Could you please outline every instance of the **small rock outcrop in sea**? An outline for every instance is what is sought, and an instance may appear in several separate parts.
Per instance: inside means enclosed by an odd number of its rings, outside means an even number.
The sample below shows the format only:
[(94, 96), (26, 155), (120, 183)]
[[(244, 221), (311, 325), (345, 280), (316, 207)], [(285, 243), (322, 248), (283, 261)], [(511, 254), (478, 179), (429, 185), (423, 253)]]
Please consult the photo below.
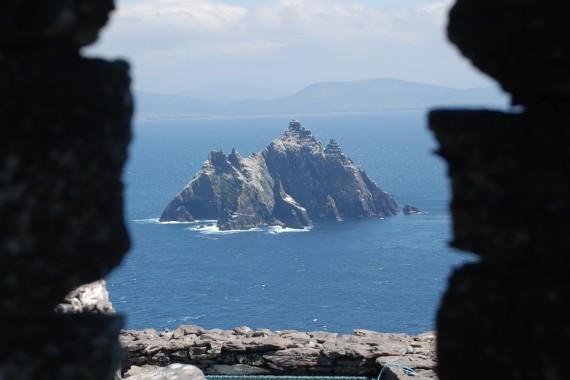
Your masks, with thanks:
[(339, 220), (347, 218), (387, 217), (399, 213), (399, 207), (389, 194), (383, 191), (348, 157), (344, 154), (338, 144), (333, 140), (325, 147), (306, 129), (297, 121), (291, 121), (288, 129), (262, 152), (244, 158), (234, 149), (228, 156), (220, 151), (213, 151), (201, 169), (184, 189), (165, 209), (160, 219), (164, 222), (169, 221), (191, 222), (197, 220), (217, 220), (219, 230), (241, 230), (254, 228), (265, 224), (298, 229), (311, 225), (314, 220)]
[(404, 215), (414, 215), (423, 214), (423, 211), (420, 209), (416, 207), (408, 205), (405, 205), (402, 211)]

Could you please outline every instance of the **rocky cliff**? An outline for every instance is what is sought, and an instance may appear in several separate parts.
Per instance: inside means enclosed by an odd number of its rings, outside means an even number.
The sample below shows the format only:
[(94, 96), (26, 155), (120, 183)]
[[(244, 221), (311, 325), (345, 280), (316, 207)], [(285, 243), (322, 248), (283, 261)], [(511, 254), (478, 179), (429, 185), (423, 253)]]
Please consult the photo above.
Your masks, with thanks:
[(220, 151), (211, 152), (205, 164), (186, 187), (168, 205), (159, 219), (164, 222), (171, 221), (217, 220), (220, 230), (250, 229), (266, 224), (292, 228), (301, 228), (311, 225), (313, 220), (377, 217), (386, 217), (398, 214), (399, 208), (389, 194), (383, 191), (348, 157), (344, 154), (338, 144), (333, 140), (325, 147), (306, 129), (297, 121), (291, 121), (288, 129), (262, 152), (244, 158), (234, 149), (228, 156)]

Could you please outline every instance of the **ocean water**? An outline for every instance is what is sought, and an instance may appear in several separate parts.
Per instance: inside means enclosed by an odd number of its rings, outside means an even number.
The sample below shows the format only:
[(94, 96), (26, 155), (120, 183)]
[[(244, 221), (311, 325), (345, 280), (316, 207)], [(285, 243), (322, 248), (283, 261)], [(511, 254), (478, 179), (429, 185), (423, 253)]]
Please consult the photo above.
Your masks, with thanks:
[(261, 150), (288, 126), (289, 117), (214, 118), (186, 120), (137, 122), (128, 165), (125, 174), (128, 224), (134, 246), (122, 266), (109, 276), (108, 285), (115, 308), (127, 316), (128, 328), (172, 328), (182, 324), (196, 324), (210, 328), (229, 328), (244, 325), (274, 329), (323, 330), (348, 333), (357, 328), (391, 332), (418, 333), (434, 329), (434, 317), (447, 279), (453, 268), (472, 258), (447, 247), (450, 239), (449, 192), (444, 162), (432, 153), (436, 145), (426, 126), (426, 115), (422, 112), (386, 112), (374, 114), (303, 116), (301, 120), (323, 143), (334, 137), (346, 153), (386, 191), (394, 195), (400, 205), (411, 204), (425, 211), (424, 215), (324, 223), (302, 232), (279, 231), (266, 228), (240, 233), (219, 233), (206, 222), (191, 224), (160, 224), (156, 221), (163, 209), (201, 167), (210, 150), (236, 148), (244, 155)]

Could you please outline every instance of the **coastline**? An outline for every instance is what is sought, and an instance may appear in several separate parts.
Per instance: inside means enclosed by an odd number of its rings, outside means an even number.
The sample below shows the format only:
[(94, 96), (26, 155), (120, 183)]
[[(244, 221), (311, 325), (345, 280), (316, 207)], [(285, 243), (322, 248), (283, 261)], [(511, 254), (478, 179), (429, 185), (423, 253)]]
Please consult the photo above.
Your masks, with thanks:
[[(377, 377), (383, 367), (400, 366), (412, 368), (417, 372), (413, 379), (436, 379), (435, 333), (430, 332), (414, 336), (399, 334), (382, 333), (357, 329), (351, 336), (328, 332), (272, 331), (265, 329), (252, 330), (248, 327), (239, 327), (232, 330), (206, 329), (192, 325), (183, 325), (172, 331), (167, 330), (160, 332), (153, 329), (122, 331), (120, 341), (126, 352), (122, 365), (122, 374), (126, 373), (132, 368), (149, 366), (164, 367), (174, 364), (189, 364), (198, 367), (207, 375), (242, 376), (246, 375), (358, 376)], [(397, 375), (398, 369), (391, 372), (394, 379), (405, 379), (406, 374)]]

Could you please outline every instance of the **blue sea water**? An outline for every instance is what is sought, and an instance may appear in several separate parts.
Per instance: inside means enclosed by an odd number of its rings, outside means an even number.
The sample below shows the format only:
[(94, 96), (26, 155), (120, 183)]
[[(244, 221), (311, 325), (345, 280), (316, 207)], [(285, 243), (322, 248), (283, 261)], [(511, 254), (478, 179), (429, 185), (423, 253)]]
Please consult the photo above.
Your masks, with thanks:
[(288, 117), (221, 118), (138, 122), (125, 176), (128, 221), (133, 247), (123, 265), (108, 277), (108, 285), (115, 308), (126, 315), (129, 328), (172, 328), (182, 324), (196, 324), (210, 328), (230, 328), (242, 325), (275, 329), (324, 330), (348, 333), (357, 328), (391, 332), (418, 333), (434, 329), (434, 317), (447, 279), (453, 267), (471, 258), (448, 248), (447, 244), (450, 239), (449, 192), (444, 163), (432, 153), (436, 145), (426, 126), (426, 117), (424, 112), (387, 112), (374, 114), (304, 116), (301, 120), (323, 143), (334, 137), (346, 153), (384, 189), (394, 195), (400, 205), (411, 204), (427, 211), (422, 215), (316, 224), (311, 231), (275, 234), (266, 229), (230, 234), (217, 234), (210, 230), (196, 231), (197, 224), (158, 224), (156, 220), (166, 205), (184, 186), (201, 166), (210, 150), (236, 148), (244, 155), (261, 150), (288, 126)]

